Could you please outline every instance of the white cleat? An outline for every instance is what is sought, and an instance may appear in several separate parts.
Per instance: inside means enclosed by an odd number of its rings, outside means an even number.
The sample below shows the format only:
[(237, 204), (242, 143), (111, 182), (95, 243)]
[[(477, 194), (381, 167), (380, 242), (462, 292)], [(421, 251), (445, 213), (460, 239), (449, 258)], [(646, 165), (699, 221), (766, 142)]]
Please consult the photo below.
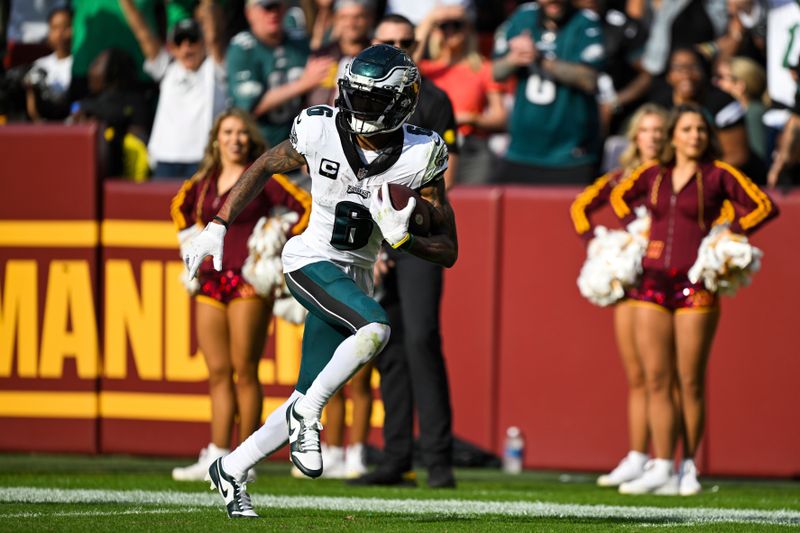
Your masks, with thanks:
[(346, 466), (346, 477), (351, 479), (359, 477), (367, 473), (368, 470), (366, 460), (366, 450), (364, 444), (359, 443), (357, 444), (352, 444), (347, 447), (345, 460)]
[(322, 474), (323, 468), (320, 440), (320, 432), (323, 428), (318, 418), (307, 419), (298, 414), (295, 409), (297, 399), (288, 408), (286, 414), (289, 433), (290, 457), (293, 464), (305, 475), (312, 478), (318, 477)]
[(634, 480), (640, 477), (644, 474), (644, 468), (649, 458), (646, 454), (634, 451), (630, 451), (622, 460), (615, 469), (608, 474), (600, 475), (597, 480), (597, 485), (603, 487), (616, 487), (625, 482)]
[(177, 467), (172, 469), (172, 478), (177, 481), (202, 481), (206, 479), (210, 465), (218, 458), (228, 454), (229, 450), (215, 446), (212, 442), (206, 448), (201, 449), (197, 463), (184, 467)]
[(211, 484), (210, 486), (211, 490), (217, 490), (222, 497), (226, 506), (226, 510), (229, 518), (259, 518), (253, 508), (251, 498), (246, 489), (247, 482), (240, 482), (223, 470), (222, 465), (222, 458), (219, 458), (209, 467), (208, 474)]
[(693, 459), (685, 459), (681, 462), (679, 476), (679, 494), (682, 496), (689, 496), (698, 494), (702, 491), (702, 487), (698, 480), (698, 471)]
[(672, 460), (666, 459), (654, 459), (647, 462), (644, 473), (638, 478), (634, 480), (622, 483), (619, 487), (620, 494), (641, 494), (674, 495), (678, 495), (678, 477), (674, 472)]
[(343, 447), (327, 445), (323, 443), (321, 447), (322, 461), (325, 466), (322, 475), (323, 478), (332, 479), (345, 479), (347, 474), (345, 458), (345, 450)]

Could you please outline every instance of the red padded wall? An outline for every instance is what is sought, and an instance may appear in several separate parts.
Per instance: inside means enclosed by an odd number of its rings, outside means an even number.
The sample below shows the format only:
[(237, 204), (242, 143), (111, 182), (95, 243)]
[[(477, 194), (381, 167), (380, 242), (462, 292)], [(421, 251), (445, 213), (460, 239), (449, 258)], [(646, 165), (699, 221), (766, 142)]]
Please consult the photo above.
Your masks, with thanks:
[(753, 284), (732, 298), (723, 298), (722, 317), (710, 360), (707, 392), (708, 402), (707, 425), (707, 458), (709, 471), (724, 474), (799, 475), (800, 471), (800, 391), (797, 386), (800, 373), (800, 329), (797, 307), (800, 296), (797, 273), (800, 262), (800, 190), (790, 196), (775, 198), (782, 210), (781, 216), (757, 233), (751, 240), (765, 252), (762, 271), (755, 276)]
[[(8, 262), (35, 262), (36, 286), (22, 288), (27, 294), (36, 293), (35, 376), (19, 376), (19, 314), (13, 327), (15, 336), (10, 363), (11, 375), (0, 374), (0, 393), (4, 394), (5, 406), (0, 406), (0, 450), (97, 452), (97, 422), (92, 399), (97, 389), (96, 375), (84, 380), (78, 377), (73, 353), (60, 353), (60, 347), (55, 347), (61, 360), (55, 377), (42, 377), (42, 341), (46, 307), (62, 318), (61, 310), (67, 309), (66, 320), (56, 319), (51, 330), (63, 338), (70, 336), (76, 319), (82, 319), (84, 324), (95, 322), (97, 305), (98, 255), (96, 223), (98, 210), (98, 179), (95, 162), (96, 132), (93, 126), (62, 127), (57, 126), (6, 125), (0, 128), (0, 182), (4, 191), (0, 220), (7, 234), (0, 236), (0, 294), (4, 299), (17, 281), (8, 276)], [(50, 278), (66, 271), (77, 273), (78, 284), (65, 292), (50, 285)], [(77, 393), (85, 398), (77, 418), (68, 417), (76, 412), (59, 404), (59, 399)], [(26, 419), (16, 413), (17, 402), (26, 404), (37, 415)], [(13, 243), (20, 234), (35, 239), (42, 244), (34, 247), (32, 241)], [(67, 227), (62, 221), (81, 224), (81, 231)], [(67, 306), (78, 299), (87, 305), (78, 308)], [(61, 295), (48, 300), (48, 290)], [(12, 322), (13, 312), (2, 318)], [(83, 236), (74, 241), (76, 231)], [(79, 296), (73, 293), (79, 288), (83, 290)]]
[(502, 189), (496, 188), (461, 188), (453, 191), (451, 198), (456, 214), (459, 239), (459, 257), (455, 266), (446, 271), (443, 306), (441, 311), (443, 347), (450, 379), (451, 398), (454, 406), (454, 430), (457, 435), (485, 448), (492, 449), (497, 444), (495, 427), (497, 359), (493, 356), (497, 351), (498, 302), (497, 293), (500, 251), (502, 244), (500, 230)]
[(580, 297), (575, 281), (584, 255), (584, 246), (573, 231), (567, 208), (574, 195), (568, 189), (512, 188), (505, 192), (502, 227), (505, 245), (502, 251), (500, 278), (500, 300), (498, 412), (496, 430), (498, 436), (510, 425), (520, 426), (526, 438), (525, 464), (532, 467), (598, 469), (625, 450), (624, 378), (613, 348), (610, 311), (593, 307)]

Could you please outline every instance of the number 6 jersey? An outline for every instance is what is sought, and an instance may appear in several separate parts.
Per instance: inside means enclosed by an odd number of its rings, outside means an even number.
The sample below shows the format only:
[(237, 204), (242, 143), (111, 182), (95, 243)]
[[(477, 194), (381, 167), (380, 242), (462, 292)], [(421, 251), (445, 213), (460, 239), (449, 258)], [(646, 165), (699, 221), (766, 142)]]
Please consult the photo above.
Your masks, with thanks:
[(328, 260), (344, 267), (349, 265), (371, 269), (376, 259), (382, 240), (382, 233), (369, 214), (369, 205), (384, 182), (397, 183), (418, 190), (442, 178), (442, 174), (447, 167), (447, 148), (437, 133), (405, 123), (396, 133), (403, 136), (403, 143), (377, 152), (365, 151), (358, 147), (353, 135), (338, 124), (341, 120), (337, 109), (327, 106), (316, 106), (304, 110), (295, 118), (289, 140), (295, 150), (305, 157), (312, 182), (312, 206), (309, 224), (304, 232), (287, 243), (283, 251), (284, 272), (290, 272), (317, 261)]

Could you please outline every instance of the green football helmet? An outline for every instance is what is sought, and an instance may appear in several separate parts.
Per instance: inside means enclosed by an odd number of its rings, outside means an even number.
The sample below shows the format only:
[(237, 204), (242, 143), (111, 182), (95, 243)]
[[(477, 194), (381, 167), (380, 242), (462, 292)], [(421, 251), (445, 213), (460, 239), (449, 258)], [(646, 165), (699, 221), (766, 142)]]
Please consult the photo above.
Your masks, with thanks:
[(369, 135), (397, 130), (412, 114), (417, 104), (420, 90), (420, 76), (416, 65), (402, 50), (386, 44), (378, 44), (363, 50), (347, 66), (343, 76), (338, 80), (339, 92), (336, 104), (342, 115), (344, 127), (353, 133), (364, 135)]

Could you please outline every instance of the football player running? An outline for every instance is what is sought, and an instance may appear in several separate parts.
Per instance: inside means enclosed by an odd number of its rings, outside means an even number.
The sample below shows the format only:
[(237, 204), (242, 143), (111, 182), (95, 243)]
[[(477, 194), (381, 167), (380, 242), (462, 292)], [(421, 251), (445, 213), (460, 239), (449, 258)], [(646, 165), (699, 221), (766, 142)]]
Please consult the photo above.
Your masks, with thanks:
[[(312, 208), (308, 228), (286, 244), (282, 256), (285, 280), (294, 297), (309, 310), (303, 336), (301, 365), (297, 385), (290, 398), (267, 418), (264, 424), (229, 455), (217, 460), (208, 470), (213, 489), (217, 488), (225, 501), (229, 517), (256, 517), (244, 480), (248, 469), (289, 442), (291, 462), (305, 475), (318, 478), (322, 472), (319, 417), (328, 399), (361, 367), (381, 352), (390, 335), (389, 319), (381, 306), (372, 299), (372, 269), (384, 239), (393, 247), (449, 268), (455, 263), (458, 252), (454, 214), (445, 194), (443, 174), (447, 166), (447, 149), (438, 134), (405, 123), (417, 104), (421, 79), (415, 65), (403, 51), (381, 43), (364, 50), (351, 62), (338, 82), (340, 93), (335, 107), (317, 106), (303, 110), (294, 120), (290, 137), (261, 155), (240, 178), (212, 223), (197, 237), (183, 259), (192, 277), (205, 257), (211, 255), (216, 269), (220, 267), (226, 227), (261, 189), (273, 173), (285, 173), (306, 164), (312, 179)], [(407, 227), (416, 203), (412, 197), (402, 210), (395, 210), (389, 198), (388, 183), (402, 184), (420, 192), (440, 214), (430, 236), (412, 236)]]

